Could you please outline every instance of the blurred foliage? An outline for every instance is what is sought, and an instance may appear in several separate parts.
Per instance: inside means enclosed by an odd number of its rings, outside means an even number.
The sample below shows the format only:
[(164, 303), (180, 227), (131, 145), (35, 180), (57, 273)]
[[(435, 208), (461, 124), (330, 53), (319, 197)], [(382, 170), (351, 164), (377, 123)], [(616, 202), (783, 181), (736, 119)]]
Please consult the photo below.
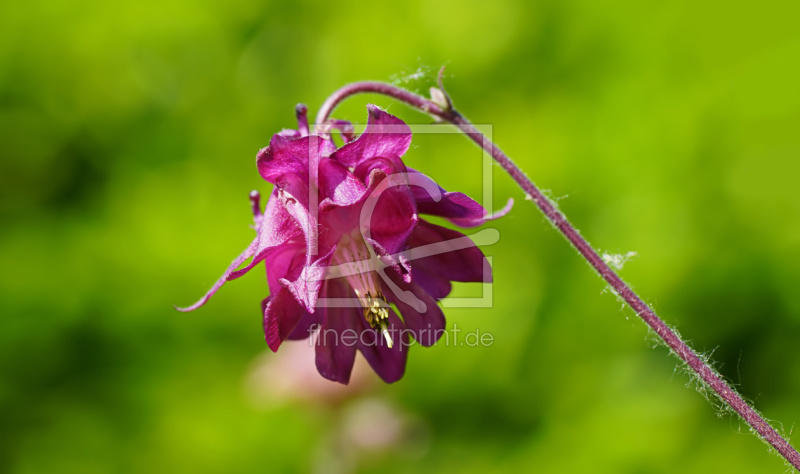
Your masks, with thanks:
[[(800, 170), (800, 35), (797, 2), (775, 1), (749, 5), (726, 2), (551, 1), (344, 3), (162, 0), (130, 2), (0, 2), (0, 260), (5, 268), (0, 277), (0, 471), (17, 473), (196, 472), (325, 472), (325, 452), (349, 402), (256, 402), (245, 381), (265, 350), (258, 306), (267, 291), (261, 271), (228, 285), (201, 311), (182, 315), (171, 307), (197, 299), (251, 239), (248, 191), (270, 189), (256, 174), (254, 156), (276, 130), (294, 125), (293, 106), (302, 100), (314, 112), (329, 93), (351, 80), (388, 80), (425, 92), (439, 66), (447, 63), (446, 84), (458, 108), (477, 123), (490, 124), (495, 141), (542, 187), (549, 189), (573, 222), (599, 249), (614, 253), (638, 252), (622, 275), (699, 350), (714, 357), (721, 372), (788, 433), (800, 419), (800, 196), (796, 189)], [(419, 445), (364, 454), (351, 463), (361, 472), (451, 471), (456, 472), (780, 472), (784, 465), (735, 418), (722, 414), (691, 388), (693, 382), (625, 309), (497, 167), (492, 195), (496, 204), (514, 196), (518, 204), (509, 216), (491, 225), (501, 230), (501, 242), (485, 249), (495, 263), (492, 309), (448, 309), (447, 316), (465, 331), (492, 332), (493, 346), (412, 348), (407, 376), (394, 386), (376, 385), (370, 394), (420, 421)], [(457, 135), (418, 135), (407, 161), (452, 189), (481, 194), (480, 152)], [(382, 97), (360, 96), (343, 104), (336, 116), (362, 122), (368, 100), (413, 123), (428, 123), (430, 119)], [(455, 292), (475, 295), (475, 288), (462, 284)]]

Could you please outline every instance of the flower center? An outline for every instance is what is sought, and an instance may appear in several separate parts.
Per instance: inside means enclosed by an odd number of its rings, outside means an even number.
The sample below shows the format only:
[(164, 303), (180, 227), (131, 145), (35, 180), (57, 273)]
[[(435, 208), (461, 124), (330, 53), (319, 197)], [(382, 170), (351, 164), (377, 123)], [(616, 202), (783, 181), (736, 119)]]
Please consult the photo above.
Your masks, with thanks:
[(364, 317), (372, 328), (379, 328), (383, 334), (389, 348), (393, 348), (393, 342), (388, 330), (388, 304), (382, 293), (378, 290), (374, 298), (371, 293), (367, 292), (364, 298), (359, 297), (364, 308)]
[(362, 306), (364, 318), (372, 328), (381, 330), (389, 348), (394, 345), (388, 329), (388, 314), (389, 304), (380, 290), (380, 281), (376, 270), (380, 263), (376, 254), (370, 250), (358, 230), (348, 235), (343, 236), (340, 240), (333, 258), (334, 263), (341, 266), (343, 274), (355, 292)]

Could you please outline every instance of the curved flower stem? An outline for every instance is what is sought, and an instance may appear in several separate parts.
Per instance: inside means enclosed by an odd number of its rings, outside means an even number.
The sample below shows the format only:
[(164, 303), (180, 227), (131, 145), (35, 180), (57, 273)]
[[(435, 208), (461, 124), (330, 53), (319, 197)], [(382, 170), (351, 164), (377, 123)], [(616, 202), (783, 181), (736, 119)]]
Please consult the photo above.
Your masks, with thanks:
[(439, 98), (436, 102), (387, 83), (375, 82), (359, 82), (348, 85), (336, 91), (325, 101), (316, 118), (317, 128), (326, 122), (334, 108), (347, 97), (361, 93), (374, 93), (393, 97), (442, 121), (451, 123), (457, 127), (479, 146), (493, 157), (535, 203), (548, 219), (611, 287), (663, 341), (717, 396), (740, 415), (742, 419), (794, 467), (800, 471), (800, 453), (785, 439), (699, 356), (618, 276), (554, 205), (520, 169), (515, 163), (471, 124), (467, 119), (454, 109), (442, 86), (440, 72), (439, 83)]

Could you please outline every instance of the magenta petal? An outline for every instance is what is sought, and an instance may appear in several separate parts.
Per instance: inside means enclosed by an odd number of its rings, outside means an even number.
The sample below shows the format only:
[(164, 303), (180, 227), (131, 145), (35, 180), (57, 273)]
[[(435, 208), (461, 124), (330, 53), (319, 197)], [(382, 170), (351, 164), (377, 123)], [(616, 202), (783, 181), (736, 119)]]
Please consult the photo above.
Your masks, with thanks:
[(273, 191), (268, 201), (263, 215), (257, 219), (257, 237), (253, 260), (246, 266), (231, 273), (229, 280), (241, 277), (284, 243), (300, 234), (301, 230), (291, 215), (287, 212), (284, 204), (285, 198), (280, 197), (278, 191)]
[[(440, 300), (449, 295), (452, 290), (452, 285), (450, 280), (442, 277), (435, 272), (435, 269), (429, 268), (424, 266), (414, 266), (411, 276), (413, 281), (434, 298)], [(434, 271), (434, 273), (430, 273), (424, 269)]]
[(302, 232), (306, 241), (309, 259), (314, 255), (319, 254), (319, 239), (318, 212), (310, 212), (309, 207), (293, 197), (287, 197), (284, 202), (284, 206), (289, 215), (292, 217)]
[(307, 316), (308, 312), (303, 309), (287, 289), (282, 289), (268, 298), (264, 311), (264, 326), (265, 338), (268, 345), (273, 352), (277, 351), (281, 344), (293, 331), (301, 319)]
[[(501, 209), (492, 213), (486, 212), (482, 217), (478, 218), (471, 216), (461, 218), (457, 217), (450, 217), (444, 216), (451, 222), (461, 227), (473, 227), (481, 225), (489, 221), (497, 219), (506, 215), (512, 208), (514, 203), (513, 198), (509, 198), (505, 206)], [(447, 194), (453, 194), (452, 192)]]
[(409, 170), (410, 176), (414, 178), (411, 190), (420, 213), (435, 215), (447, 218), (470, 219), (479, 219), (486, 215), (486, 210), (478, 203), (463, 193), (453, 192), (448, 192), (441, 187), (430, 177), (415, 170)]
[(466, 236), (460, 232), (436, 225), (420, 219), (408, 242), (411, 248), (404, 252), (411, 261), (412, 269), (412, 278), (417, 268), (427, 273), (450, 281), (471, 282), (492, 282), (491, 268), (480, 249)]
[[(213, 286), (197, 303), (185, 308), (176, 308), (182, 311), (191, 311), (204, 305), (213, 294), (226, 282), (240, 277), (245, 274), (274, 250), (291, 238), (299, 233), (300, 229), (284, 208), (283, 204), (274, 191), (268, 200), (264, 214), (256, 214), (256, 238), (241, 255), (237, 257)], [(253, 257), (252, 261), (244, 268), (238, 269), (249, 257)]]
[(263, 179), (275, 184), (283, 175), (292, 174), (309, 177), (309, 164), (313, 162), (312, 158), (318, 155), (322, 139), (318, 136), (309, 136), (294, 138), (276, 134), (271, 138), (270, 145), (260, 150), (257, 155), (257, 168)]
[(381, 332), (371, 328), (364, 318), (357, 318), (355, 328), (359, 336), (357, 346), (374, 371), (387, 383), (393, 383), (400, 379), (404, 374), (410, 342), (405, 326), (392, 309), (389, 309), (389, 318), (388, 329), (393, 341), (393, 347), (389, 348)]
[(324, 137), (320, 145), (319, 154), (322, 157), (328, 157), (332, 154), (337, 150), (336, 144), (328, 137)]
[(184, 312), (192, 311), (204, 305), (218, 290), (225, 282), (235, 278), (231, 276), (242, 263), (252, 256), (257, 246), (258, 238), (250, 244), (246, 250), (235, 259), (233, 261), (223, 274), (214, 284), (211, 288), (202, 298), (192, 305), (187, 307), (176, 307), (177, 310)]
[[(374, 169), (371, 173), (368, 186), (357, 201), (349, 205), (338, 206), (328, 198), (320, 205), (321, 227), (337, 235), (347, 234), (356, 229), (362, 229), (364, 239), (377, 241), (390, 255), (403, 249), (409, 236), (416, 225), (417, 217), (414, 201), (409, 189), (402, 180), (392, 178), (397, 175), (386, 176), (380, 169)], [(290, 214), (295, 212), (290, 208)]]
[(322, 322), (322, 311), (318, 311), (312, 314), (308, 313), (302, 316), (300, 320), (287, 338), (289, 340), (303, 340), (308, 338), (315, 330), (319, 328)]
[(320, 163), (319, 182), (319, 187), (322, 198), (337, 206), (349, 206), (359, 201), (363, 196), (366, 190), (365, 185), (357, 179), (357, 177), (338, 161), (327, 159), (322, 159)]
[(488, 221), (501, 217), (509, 212), (513, 204), (513, 198), (509, 200), (503, 209), (493, 214), (489, 214), (480, 204), (465, 194), (458, 192), (447, 192), (442, 188), (431, 178), (415, 170), (409, 169), (409, 180), (412, 185), (410, 188), (416, 202), (419, 213), (439, 216), (447, 219), (453, 223), (462, 227), (472, 227), (480, 225)]
[(327, 241), (322, 242), (327, 246), (322, 247), (318, 232), (320, 227), (317, 223), (316, 213), (311, 213), (307, 207), (292, 199), (287, 199), (286, 208), (288, 212), (295, 220), (302, 230), (306, 242), (305, 265), (298, 277), (292, 281), (287, 279), (281, 280), (281, 284), (286, 286), (305, 307), (309, 312), (313, 312), (318, 294), (323, 282), (325, 272), (335, 251), (335, 246)]
[(263, 248), (276, 245), (285, 241), (289, 238), (298, 234), (300, 229), (292, 217), (288, 212), (285, 206), (287, 197), (276, 190), (273, 190), (267, 203), (257, 231), (259, 235), (259, 248)]
[(440, 216), (449, 219), (471, 220), (482, 224), (481, 220), (488, 212), (479, 204), (471, 198), (462, 193), (454, 192), (446, 192), (442, 193), (441, 198), (438, 202), (428, 199), (421, 198), (418, 188), (412, 188), (412, 192), (414, 193), (420, 213)]
[(443, 313), (436, 300), (421, 287), (415, 283), (407, 284), (394, 275), (393, 281), (402, 290), (411, 292), (414, 296), (402, 293), (396, 294), (390, 290), (388, 285), (384, 284), (384, 290), (391, 303), (395, 303), (403, 318), (405, 324), (412, 334), (415, 340), (425, 347), (435, 344), (444, 332), (446, 321)]
[[(344, 307), (328, 307), (323, 310), (324, 318), (318, 336), (315, 349), (317, 370), (322, 376), (330, 380), (345, 384), (349, 382), (355, 359), (357, 334), (355, 330), (358, 318), (362, 318), (360, 308)], [(352, 291), (347, 291), (346, 283), (341, 281), (333, 280), (328, 282), (326, 296), (333, 298), (356, 298)]]
[(331, 157), (341, 162), (347, 166), (354, 166), (366, 159), (381, 156), (402, 156), (409, 148), (412, 137), (410, 128), (400, 119), (381, 110), (376, 105), (367, 105), (369, 114), (367, 128), (358, 138), (338, 149)]
[(393, 254), (400, 251), (404, 247), (418, 220), (416, 205), (408, 186), (404, 185), (396, 186), (392, 184), (393, 179), (391, 175), (383, 179), (376, 186), (372, 185), (383, 173), (379, 170), (373, 170), (370, 179), (370, 189), (373, 189), (365, 201), (359, 219), (369, 223), (368, 232), (363, 235), (377, 242), (389, 253)]
[(269, 146), (259, 151), (256, 158), (258, 171), (264, 179), (276, 185), (276, 187), (287, 192), (294, 198), (307, 205), (309, 194), (309, 183), (315, 181), (316, 175), (323, 139), (318, 136), (307, 136), (299, 138), (289, 138), (276, 134), (272, 138)]
[(295, 280), (281, 279), (280, 283), (285, 286), (304, 307), (309, 313), (314, 313), (319, 293), (325, 280), (325, 274), (335, 251), (335, 246), (324, 256), (311, 263), (306, 263), (300, 274)]
[(352, 172), (359, 180), (365, 184), (369, 182), (372, 171), (377, 169), (382, 171), (385, 175), (390, 175), (398, 173), (406, 173), (407, 169), (403, 163), (401, 158), (392, 156), (377, 156), (379, 157), (369, 158), (364, 160), (357, 165)]
[(271, 293), (277, 293), (283, 286), (280, 281), (285, 280), (293, 281), (299, 277), (305, 264), (305, 248), (304, 244), (298, 242), (285, 244), (275, 249), (268, 254), (265, 259), (265, 265), (266, 269), (268, 286)]
[(398, 253), (392, 254), (386, 251), (379, 243), (372, 239), (366, 238), (365, 242), (372, 247), (375, 254), (380, 260), (383, 265), (394, 270), (397, 274), (402, 275), (402, 277), (406, 283), (411, 281), (411, 265), (402, 253)]

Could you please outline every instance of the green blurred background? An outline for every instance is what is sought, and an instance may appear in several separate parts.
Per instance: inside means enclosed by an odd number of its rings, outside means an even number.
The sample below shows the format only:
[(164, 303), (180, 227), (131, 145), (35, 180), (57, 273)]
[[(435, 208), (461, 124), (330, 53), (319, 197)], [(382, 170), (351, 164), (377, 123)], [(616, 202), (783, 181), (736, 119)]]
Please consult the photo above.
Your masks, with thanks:
[[(798, 3), (579, 1), (344, 3), (160, 0), (123, 3), (80, 0), (0, 3), (0, 263), (0, 471), (17, 473), (260, 472), (506, 472), (782, 472), (785, 465), (735, 418), (714, 408), (632, 314), (622, 306), (498, 167), (494, 173), (494, 205), (514, 196), (518, 204), (508, 217), (491, 224), (501, 232), (501, 242), (484, 250), (495, 259), (494, 306), (490, 309), (450, 308), (446, 316), (465, 331), (492, 332), (491, 347), (412, 347), (406, 378), (391, 386), (368, 382), (356, 394), (329, 396), (309, 384), (285, 390), (281, 354), (265, 354), (258, 304), (267, 292), (262, 269), (229, 285), (200, 311), (183, 315), (171, 307), (194, 302), (253, 237), (247, 192), (270, 189), (255, 172), (254, 155), (281, 128), (294, 126), (293, 106), (304, 101), (314, 113), (328, 94), (351, 80), (389, 80), (425, 92), (438, 66), (447, 64), (446, 84), (458, 108), (475, 122), (491, 125), (495, 141), (555, 198), (583, 235), (604, 252), (638, 254), (621, 273), (662, 316), (705, 354), (712, 354), (720, 371), (788, 433), (800, 420), (800, 196), (800, 36)], [(452, 189), (481, 196), (480, 152), (457, 135), (418, 135), (406, 160)], [(378, 103), (411, 123), (430, 123), (428, 118), (382, 97), (352, 98), (337, 111), (337, 117), (363, 122), (366, 102)], [(473, 296), (479, 288), (461, 284), (455, 293)]]

